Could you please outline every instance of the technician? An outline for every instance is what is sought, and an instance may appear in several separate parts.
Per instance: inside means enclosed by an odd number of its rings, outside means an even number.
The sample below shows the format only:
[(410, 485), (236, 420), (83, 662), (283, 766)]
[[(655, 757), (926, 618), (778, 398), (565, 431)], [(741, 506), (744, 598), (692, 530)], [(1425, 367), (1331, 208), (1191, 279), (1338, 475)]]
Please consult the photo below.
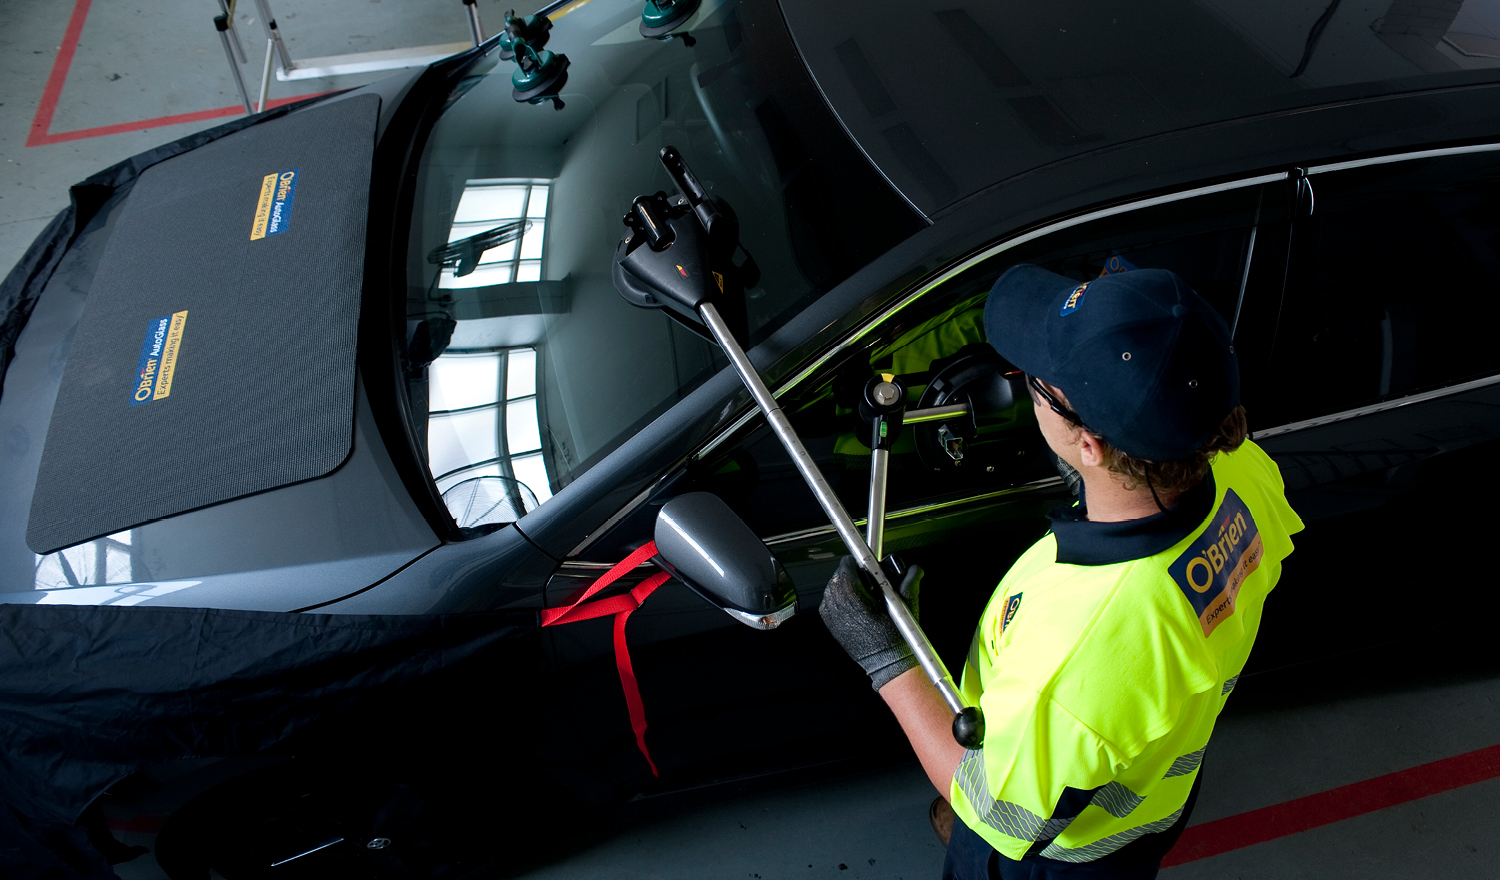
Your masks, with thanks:
[[(1052, 529), (1018, 559), (1000, 583), (980, 620), (964, 668), (960, 690), (985, 716), (983, 747), (970, 751), (954, 743), (950, 712), (847, 557), (829, 584), (819, 611), (835, 638), (866, 672), (901, 724), (929, 777), (956, 812), (943, 875), (954, 880), (1073, 878), (1151, 878), (1188, 821), (1212, 727), (1248, 658), (1266, 602), (1302, 522), (1287, 504), (1276, 464), (1246, 436), (1237, 363), (1223, 319), (1173, 272), (1142, 268), (1081, 283), (1034, 266), (1019, 265), (1004, 273), (991, 290), (983, 321), (989, 342), (1027, 375), (1041, 431), (1052, 450), (1083, 477), (1077, 504), (1052, 514)], [(913, 566), (901, 588), (916, 613), (921, 570)]]

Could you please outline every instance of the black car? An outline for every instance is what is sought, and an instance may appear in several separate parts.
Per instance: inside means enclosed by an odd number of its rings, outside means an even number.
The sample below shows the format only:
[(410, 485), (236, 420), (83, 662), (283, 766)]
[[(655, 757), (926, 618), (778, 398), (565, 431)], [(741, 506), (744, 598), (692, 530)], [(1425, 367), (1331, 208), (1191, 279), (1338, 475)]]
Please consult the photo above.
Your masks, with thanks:
[[(900, 736), (861, 676), (810, 613), (844, 547), (717, 346), (683, 322), (626, 304), (610, 273), (632, 199), (674, 188), (658, 157), (671, 145), (738, 218), (740, 253), (758, 267), (740, 318), (751, 357), (849, 511), (863, 516), (871, 476), (858, 392), (875, 374), (898, 376), (916, 409), (957, 402), (972, 371), (996, 368), (978, 319), (993, 280), (1022, 261), (1081, 280), (1137, 268), (1171, 268), (1219, 309), (1233, 330), (1253, 436), (1277, 461), (1306, 530), (1276, 594), (1252, 666), (1279, 668), (1431, 634), (1462, 643), (1497, 606), (1482, 582), (1500, 395), (1500, 5), (1153, 3), (1044, 5), (704, 0), (663, 32), (660, 6), (606, 0), (568, 5), (422, 71), (247, 119), (141, 156), (90, 180), (4, 284), (8, 361), (0, 403), (0, 598), (7, 606), (9, 629), (78, 627), (73, 659), (23, 647), (29, 670), (62, 663), (82, 682), (109, 668), (104, 714), (130, 689), (131, 621), (150, 620), (170, 657), (196, 657), (211, 630), (227, 655), (256, 658), (290, 722), (282, 734), (209, 736), (227, 756), (163, 829), (157, 857), (176, 876), (264, 877), (279, 857), (319, 870), (438, 872), (494, 864), (453, 830), (511, 815), (522, 854), (535, 852), (536, 803), (586, 816), (622, 803), (671, 803), (760, 779), (798, 779), (900, 756)], [(1023, 406), (908, 426), (892, 452), (885, 549), (928, 569), (922, 623), (952, 669), (994, 584), (1069, 495)], [(661, 505), (688, 492), (714, 493), (768, 546), (795, 584), (803, 613), (769, 632), (749, 628), (671, 580), (631, 615), (627, 643), (648, 726), (649, 764), (631, 727), (609, 618), (537, 628), (537, 612), (561, 607), (650, 539)], [(401, 658), (460, 642), (488, 660), (431, 689)], [(308, 643), (281, 637), (295, 626), (347, 649), (345, 665), (299, 691)], [(144, 749), (139, 765), (200, 752), (180, 738)], [(660, 569), (643, 562), (599, 596), (620, 595)], [(344, 641), (352, 621), (409, 642)], [(61, 801), (79, 808), (102, 790), (96, 774)], [(208, 665), (184, 692), (235, 678)], [(156, 609), (218, 609), (189, 625)], [(501, 628), (514, 633), (501, 663), (487, 653)], [(128, 750), (102, 763), (129, 771)]]

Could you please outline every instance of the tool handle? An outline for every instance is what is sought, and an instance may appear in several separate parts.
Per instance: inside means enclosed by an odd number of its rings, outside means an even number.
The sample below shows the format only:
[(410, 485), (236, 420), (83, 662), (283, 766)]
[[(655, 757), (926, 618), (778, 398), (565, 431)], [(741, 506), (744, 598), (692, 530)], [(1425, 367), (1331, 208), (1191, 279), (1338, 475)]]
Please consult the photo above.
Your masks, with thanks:
[(705, 230), (711, 234), (722, 216), (715, 204), (708, 196), (707, 191), (689, 168), (675, 147), (667, 146), (661, 149), (659, 157), (663, 165), (692, 209), (698, 217)]
[(965, 707), (951, 676), (886, 575), (878, 559), (867, 545), (792, 427), (788, 419), (711, 302), (698, 305), (698, 313), (730, 359), (732, 364), (848, 549), (859, 565), (880, 588), (889, 614), (902, 637), (946, 703), (956, 715), (963, 716), (967, 709), (978, 715), (977, 707)]

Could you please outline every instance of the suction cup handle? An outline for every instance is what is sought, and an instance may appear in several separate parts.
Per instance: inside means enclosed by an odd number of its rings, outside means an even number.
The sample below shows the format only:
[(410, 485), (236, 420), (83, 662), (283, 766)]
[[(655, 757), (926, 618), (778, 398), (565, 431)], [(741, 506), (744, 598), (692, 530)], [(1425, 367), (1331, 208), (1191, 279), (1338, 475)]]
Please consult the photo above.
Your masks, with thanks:
[(674, 241), (675, 234), (671, 227), (665, 222), (666, 218), (656, 198), (648, 196), (639, 196), (632, 203), (631, 215), (627, 219), (630, 225), (646, 235), (650, 246), (655, 251), (661, 251)]
[(705, 230), (711, 231), (721, 215), (708, 196), (706, 190), (688, 167), (679, 152), (672, 146), (666, 146), (659, 152), (660, 160), (704, 226)]

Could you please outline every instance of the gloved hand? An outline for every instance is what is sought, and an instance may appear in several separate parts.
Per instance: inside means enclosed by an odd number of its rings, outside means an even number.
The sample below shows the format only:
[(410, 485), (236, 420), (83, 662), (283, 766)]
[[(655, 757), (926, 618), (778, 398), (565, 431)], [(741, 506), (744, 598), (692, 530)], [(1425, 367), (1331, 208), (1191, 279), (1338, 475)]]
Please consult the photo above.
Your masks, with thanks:
[[(886, 611), (883, 597), (874, 594), (865, 586), (857, 564), (852, 556), (845, 556), (828, 584), (819, 607), (819, 613), (834, 638), (871, 678), (873, 688), (877, 691), (894, 678), (919, 664)], [(898, 591), (916, 618), (922, 569), (914, 565), (907, 572)]]

